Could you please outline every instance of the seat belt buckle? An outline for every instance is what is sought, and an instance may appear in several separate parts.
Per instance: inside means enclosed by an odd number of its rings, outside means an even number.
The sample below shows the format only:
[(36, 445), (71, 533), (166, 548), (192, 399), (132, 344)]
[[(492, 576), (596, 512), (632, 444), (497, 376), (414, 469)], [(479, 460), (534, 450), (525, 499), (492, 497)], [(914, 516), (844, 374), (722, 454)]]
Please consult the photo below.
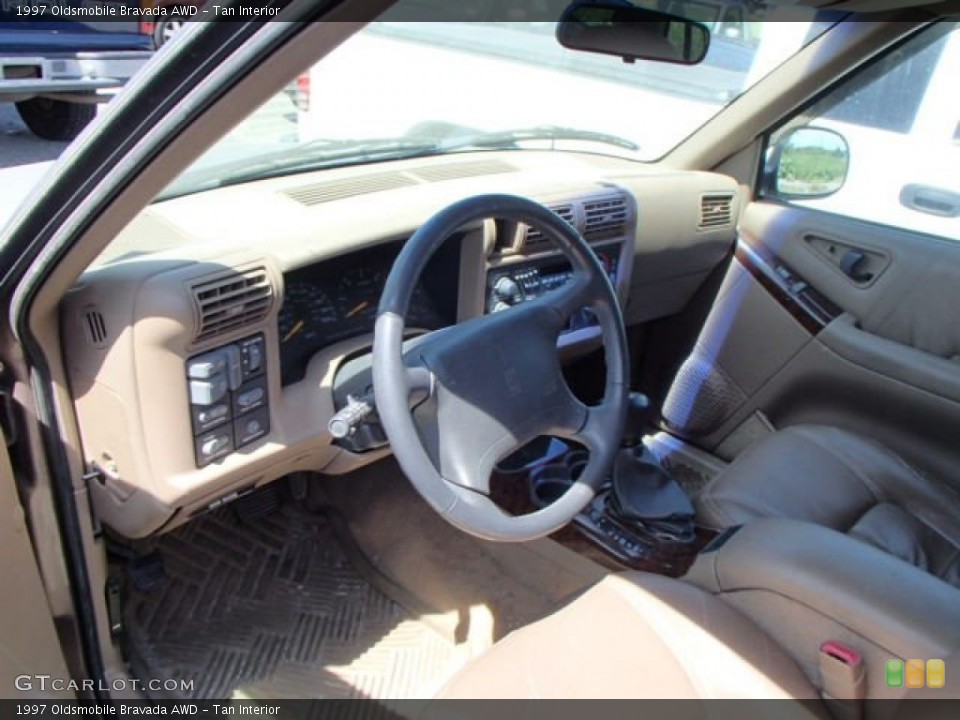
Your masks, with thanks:
[(844, 715), (851, 717), (859, 717), (866, 689), (865, 674), (865, 665), (859, 652), (837, 641), (832, 640), (823, 643), (819, 650), (819, 664), (821, 679), (822, 694), (826, 700), (842, 701), (848, 707)]

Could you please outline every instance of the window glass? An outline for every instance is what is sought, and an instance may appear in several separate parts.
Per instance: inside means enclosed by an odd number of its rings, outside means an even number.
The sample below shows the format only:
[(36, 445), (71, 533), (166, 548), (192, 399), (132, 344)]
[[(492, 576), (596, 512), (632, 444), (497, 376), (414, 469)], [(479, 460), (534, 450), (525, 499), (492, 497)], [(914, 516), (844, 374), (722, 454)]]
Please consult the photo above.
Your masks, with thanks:
[[(664, 155), (775, 68), (831, 27), (834, 16), (807, 7), (790, 11), (791, 22), (761, 22), (773, 13), (761, 5), (740, 0), (641, 0), (645, 6), (703, 20), (711, 29), (710, 49), (702, 63), (690, 66), (640, 60), (628, 63), (617, 57), (570, 50), (557, 43), (555, 18), (568, 2), (510, 3), (519, 12), (505, 11), (493, 0), (472, 0), (463, 6), (437, 0), (400, 0), (380, 22), (371, 23), (309, 69), (291, 86), (242, 123), (178, 179), (161, 197), (168, 197), (265, 176), (411, 156), (494, 150), (572, 150), (615, 155), (646, 163)], [(435, 21), (442, 11), (470, 14), (471, 22)]]
[[(837, 191), (824, 197), (806, 198), (780, 194), (791, 203), (960, 241), (960, 97), (955, 80), (960, 74), (960, 22), (944, 22), (934, 25), (849, 80), (805, 113), (801, 123), (790, 123), (771, 139), (771, 153), (800, 124), (836, 131), (846, 141), (848, 164), (845, 178)], [(814, 151), (803, 154), (809, 177), (798, 178), (812, 188), (821, 176), (836, 176), (835, 169), (816, 165)], [(837, 163), (837, 154), (832, 151), (818, 153), (823, 162)], [(795, 166), (787, 169), (796, 174)]]

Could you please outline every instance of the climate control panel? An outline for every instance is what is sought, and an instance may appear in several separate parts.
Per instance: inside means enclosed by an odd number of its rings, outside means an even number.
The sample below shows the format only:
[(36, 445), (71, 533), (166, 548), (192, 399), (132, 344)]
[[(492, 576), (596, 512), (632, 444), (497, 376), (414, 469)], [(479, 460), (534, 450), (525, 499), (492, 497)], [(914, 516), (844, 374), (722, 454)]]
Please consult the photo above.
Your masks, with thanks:
[[(528, 261), (490, 270), (487, 276), (485, 309), (487, 313), (499, 312), (532, 299), (563, 286), (572, 276), (571, 266), (565, 259), (552, 257)], [(611, 282), (615, 284), (620, 250), (618, 243), (594, 249)], [(572, 316), (564, 332), (570, 332), (598, 324), (590, 308), (585, 308)]]
[(186, 362), (186, 377), (188, 385), (196, 465), (201, 468), (266, 435), (270, 428), (269, 401), (267, 384), (265, 343), (263, 335), (255, 335), (191, 358)]

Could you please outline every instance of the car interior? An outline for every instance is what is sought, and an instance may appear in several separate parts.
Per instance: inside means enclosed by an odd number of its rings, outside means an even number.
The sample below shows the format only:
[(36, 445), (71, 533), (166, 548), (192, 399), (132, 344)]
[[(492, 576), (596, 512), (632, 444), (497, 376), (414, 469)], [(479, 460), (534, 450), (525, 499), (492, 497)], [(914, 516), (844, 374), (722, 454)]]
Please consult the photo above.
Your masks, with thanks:
[[(152, 129), (131, 153), (131, 173), (55, 256), (37, 260), (31, 292), (15, 302), (34, 341), (21, 356), (42, 357), (54, 412), (25, 429), (10, 456), (57, 634), (77, 675), (88, 674), (80, 647), (96, 647), (104, 678), (193, 680), (129, 693), (156, 699), (370, 698), (407, 715), (430, 712), (438, 698), (766, 698), (810, 701), (777, 708), (804, 717), (915, 716), (917, 706), (868, 701), (960, 698), (951, 670), (960, 649), (960, 353), (960, 244), (944, 236), (818, 208), (811, 199), (833, 193), (779, 182), (791, 151), (840, 155), (829, 129), (806, 145), (797, 140), (884, 82), (877, 63), (904, 67), (958, 28), (947, 3), (906, 7), (842, 1), (829, 9), (853, 14), (818, 35), (656, 162), (580, 150), (483, 148), (287, 173), (166, 197), (161, 192), (190, 162), (303, 71), (362, 28), (362, 21), (306, 23), (228, 84), (193, 109), (205, 85), (183, 90), (181, 127), (151, 147)], [(75, 617), (76, 580), (66, 581), (63, 518), (49, 508), (58, 482), (70, 488), (92, 623)], [(172, 62), (203, 38), (187, 29), (157, 55)], [(20, 404), (38, 415), (28, 375), (14, 362)], [(64, 463), (43, 461), (51, 426), (62, 441)], [(677, 49), (666, 30), (641, 47)], [(626, 58), (620, 38), (593, 39)], [(922, 211), (957, 221), (949, 204)], [(852, 188), (858, 153), (850, 151), (847, 181)]]

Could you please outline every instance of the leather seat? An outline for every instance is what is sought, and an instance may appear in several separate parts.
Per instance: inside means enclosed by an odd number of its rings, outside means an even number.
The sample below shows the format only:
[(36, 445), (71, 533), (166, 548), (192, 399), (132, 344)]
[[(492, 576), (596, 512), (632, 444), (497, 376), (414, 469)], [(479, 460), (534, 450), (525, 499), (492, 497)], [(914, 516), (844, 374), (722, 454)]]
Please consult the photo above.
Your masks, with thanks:
[(874, 442), (838, 428), (810, 425), (785, 428), (756, 443), (738, 457), (695, 498), (698, 523), (718, 529), (743, 524), (762, 517), (791, 518), (816, 523), (846, 533), (921, 568), (960, 588), (960, 493), (919, 473), (894, 453)]
[[(727, 603), (702, 590), (678, 580), (640, 573), (609, 576), (553, 615), (509, 635), (452, 679), (441, 693), (439, 699), (502, 699), (653, 698), (690, 699), (713, 698), (801, 698), (815, 702), (777, 707), (797, 718), (827, 717), (816, 692), (797, 666), (769, 636)], [(754, 708), (758, 714), (766, 711), (759, 705)]]

